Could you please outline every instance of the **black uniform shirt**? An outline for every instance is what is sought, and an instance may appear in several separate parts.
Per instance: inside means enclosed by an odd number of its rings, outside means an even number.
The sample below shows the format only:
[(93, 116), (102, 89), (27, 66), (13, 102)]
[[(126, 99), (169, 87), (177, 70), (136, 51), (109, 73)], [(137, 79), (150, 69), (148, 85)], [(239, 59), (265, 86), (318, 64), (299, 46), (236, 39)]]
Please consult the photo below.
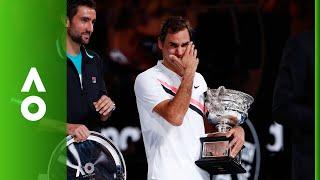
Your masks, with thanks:
[(101, 123), (100, 119), (100, 115), (95, 109), (93, 102), (99, 100), (102, 95), (107, 94), (103, 76), (103, 64), (101, 58), (97, 54), (92, 51), (86, 50), (83, 46), (80, 49), (82, 56), (82, 88), (81, 85), (79, 75), (72, 61), (68, 57), (67, 66), (67, 122), (74, 124), (83, 124), (87, 126), (90, 130), (95, 130), (100, 129), (99, 127)]

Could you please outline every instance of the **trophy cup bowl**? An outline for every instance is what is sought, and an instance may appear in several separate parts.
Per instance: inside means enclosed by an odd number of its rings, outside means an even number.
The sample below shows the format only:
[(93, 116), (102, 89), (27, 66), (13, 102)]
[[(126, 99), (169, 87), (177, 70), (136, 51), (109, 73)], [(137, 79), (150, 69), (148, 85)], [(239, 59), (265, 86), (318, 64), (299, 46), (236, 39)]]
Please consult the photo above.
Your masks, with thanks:
[(245, 93), (239, 91), (228, 89), (222, 86), (217, 89), (208, 89), (206, 93), (205, 105), (208, 113), (206, 113), (208, 121), (216, 127), (217, 131), (216, 133), (210, 134), (210, 136), (200, 138), (202, 146), (201, 155), (200, 159), (195, 162), (199, 167), (207, 171), (211, 174), (232, 174), (245, 173), (246, 171), (241, 164), (241, 150), (234, 158), (230, 154), (230, 149), (228, 146), (233, 137), (227, 138), (224, 134), (228, 131), (234, 126), (242, 124), (248, 117), (248, 110), (253, 102), (254, 101), (253, 97)]

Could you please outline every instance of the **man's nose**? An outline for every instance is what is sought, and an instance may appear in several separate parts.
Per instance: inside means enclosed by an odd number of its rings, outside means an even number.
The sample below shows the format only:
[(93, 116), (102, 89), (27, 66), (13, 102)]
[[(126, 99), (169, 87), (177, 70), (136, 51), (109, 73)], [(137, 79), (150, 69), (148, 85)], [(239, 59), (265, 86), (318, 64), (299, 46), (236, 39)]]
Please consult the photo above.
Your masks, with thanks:
[(178, 57), (182, 57), (184, 53), (184, 48), (180, 46), (178, 48), (177, 46), (176, 53), (176, 54)]
[(91, 34), (93, 32), (94, 28), (94, 24), (91, 22), (90, 21), (87, 25), (87, 32), (88, 30)]

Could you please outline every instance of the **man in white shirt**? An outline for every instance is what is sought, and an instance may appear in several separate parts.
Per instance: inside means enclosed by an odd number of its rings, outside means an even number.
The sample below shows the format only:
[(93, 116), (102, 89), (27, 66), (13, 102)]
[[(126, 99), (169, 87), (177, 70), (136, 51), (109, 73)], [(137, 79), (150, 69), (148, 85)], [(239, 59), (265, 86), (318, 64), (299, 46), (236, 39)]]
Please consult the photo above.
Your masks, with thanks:
[[(209, 174), (195, 165), (195, 161), (199, 159), (200, 155), (201, 146), (199, 138), (205, 136), (204, 121), (205, 108), (204, 107), (204, 93), (207, 89), (207, 85), (202, 75), (196, 72), (198, 64), (197, 51), (191, 39), (191, 28), (187, 20), (180, 17), (171, 17), (162, 26), (158, 41), (158, 46), (162, 50), (163, 60), (158, 61), (158, 64), (142, 73), (136, 79), (134, 88), (135, 92), (146, 153), (148, 164), (148, 179), (157, 180), (175, 180), (179, 179), (188, 180), (209, 180)], [(244, 131), (240, 126), (236, 126), (229, 131), (226, 135), (228, 137), (233, 136), (233, 140), (230, 144), (232, 157), (236, 155), (242, 147), (244, 142)]]

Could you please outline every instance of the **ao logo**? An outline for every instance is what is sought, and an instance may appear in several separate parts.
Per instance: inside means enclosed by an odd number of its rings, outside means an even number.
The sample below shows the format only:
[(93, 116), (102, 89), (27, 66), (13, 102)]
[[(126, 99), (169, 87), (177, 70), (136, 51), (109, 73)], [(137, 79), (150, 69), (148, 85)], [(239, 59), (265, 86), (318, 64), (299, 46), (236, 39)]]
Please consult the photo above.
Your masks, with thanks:
[(67, 166), (76, 170), (76, 175), (74, 175), (78, 178), (80, 174), (83, 176), (91, 175), (94, 171), (94, 167), (95, 167), (93, 163), (89, 162), (84, 165), (84, 167), (82, 166), (80, 154), (78, 152), (74, 144), (71, 144), (68, 148), (73, 157), (76, 161), (76, 164), (71, 163), (68, 158), (67, 161)]
[[(21, 112), (24, 118), (25, 118), (30, 121), (37, 121), (39, 120), (45, 115), (46, 111), (46, 105), (42, 98), (41, 98), (37, 96), (29, 96), (22, 101), (21, 106)], [(38, 92), (46, 92), (46, 90), (42, 82), (38, 72), (36, 68), (32, 67), (30, 70), (21, 90), (21, 92), (29, 92), (33, 81), (35, 85)], [(28, 108), (31, 104), (36, 104), (38, 107), (38, 111), (34, 113), (30, 112)]]
[(83, 170), (82, 167), (79, 165), (77, 166), (68, 164), (68, 166), (77, 170), (76, 175), (77, 179), (78, 178), (80, 173), (83, 177), (90, 176), (92, 173), (93, 175), (94, 169), (95, 168), (93, 163), (89, 162), (90, 163), (86, 163), (84, 167), (83, 166)]
[(141, 131), (139, 128), (135, 127), (126, 127), (121, 130), (121, 132), (119, 132), (116, 128), (112, 127), (108, 127), (110, 128), (103, 129), (101, 130), (101, 134), (102, 134), (106, 137), (110, 138), (120, 150), (124, 151), (125, 150), (128, 148), (128, 142), (127, 142), (129, 138), (134, 142), (136, 142), (140, 139), (141, 135)]

